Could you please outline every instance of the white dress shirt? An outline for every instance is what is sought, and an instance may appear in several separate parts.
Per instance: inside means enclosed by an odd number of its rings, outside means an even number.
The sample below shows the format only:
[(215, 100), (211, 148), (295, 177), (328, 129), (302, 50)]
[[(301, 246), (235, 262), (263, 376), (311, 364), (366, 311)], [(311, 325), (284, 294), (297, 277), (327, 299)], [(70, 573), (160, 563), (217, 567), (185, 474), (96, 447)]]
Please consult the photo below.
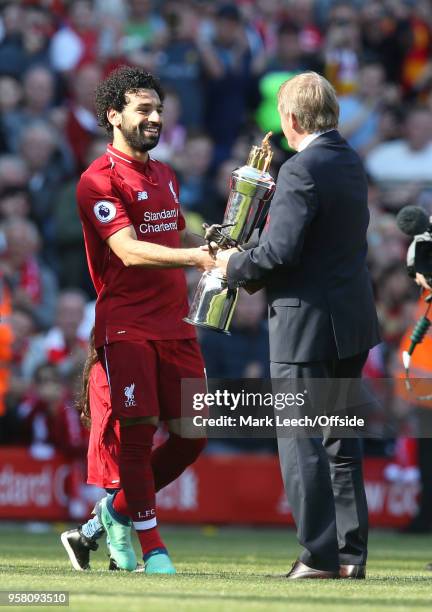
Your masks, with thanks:
[(314, 140), (319, 136), (334, 130), (336, 128), (331, 128), (333, 129), (317, 132), (316, 132), (309, 134), (303, 139), (299, 145), (298, 149), (298, 153), (299, 152), (303, 150)]

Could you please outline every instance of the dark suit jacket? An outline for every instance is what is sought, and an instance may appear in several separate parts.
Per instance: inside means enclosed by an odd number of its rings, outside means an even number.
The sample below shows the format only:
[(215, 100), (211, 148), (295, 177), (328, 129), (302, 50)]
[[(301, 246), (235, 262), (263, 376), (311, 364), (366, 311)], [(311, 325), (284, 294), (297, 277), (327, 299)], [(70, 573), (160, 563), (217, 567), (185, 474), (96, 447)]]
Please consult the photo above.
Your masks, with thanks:
[(366, 263), (367, 248), (366, 235), (369, 218), (367, 203), (367, 181), (360, 158), (335, 129), (318, 137), (304, 149), (282, 165), (266, 224), (254, 246), (247, 251), (233, 255), (229, 261), (227, 275), (230, 287), (242, 286), (249, 281), (261, 281), (266, 288), (269, 304), (270, 357), (272, 361), (294, 363), (346, 358), (368, 350), (380, 341), (370, 278)]

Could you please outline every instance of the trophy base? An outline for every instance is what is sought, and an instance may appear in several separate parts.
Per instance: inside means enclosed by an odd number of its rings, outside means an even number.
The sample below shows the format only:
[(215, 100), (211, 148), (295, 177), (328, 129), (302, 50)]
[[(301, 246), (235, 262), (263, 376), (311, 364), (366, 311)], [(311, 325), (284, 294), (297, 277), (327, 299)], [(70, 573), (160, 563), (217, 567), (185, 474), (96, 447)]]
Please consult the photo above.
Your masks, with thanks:
[(231, 332), (227, 330), (222, 329), (218, 327), (203, 323), (195, 321), (194, 320), (187, 317), (186, 317), (182, 320), (186, 322), (188, 322), (187, 323), (200, 328), (207, 329), (230, 336)]

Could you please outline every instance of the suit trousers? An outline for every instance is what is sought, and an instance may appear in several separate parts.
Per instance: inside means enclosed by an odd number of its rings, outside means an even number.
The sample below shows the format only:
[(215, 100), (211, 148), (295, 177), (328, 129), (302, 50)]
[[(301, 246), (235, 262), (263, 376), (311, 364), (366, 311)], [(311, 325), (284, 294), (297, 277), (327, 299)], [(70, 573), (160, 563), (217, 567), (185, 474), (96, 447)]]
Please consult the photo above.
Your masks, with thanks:
[[(278, 437), (279, 460), (286, 493), (292, 510), (297, 530), (297, 537), (302, 549), (300, 560), (310, 567), (322, 570), (337, 571), (340, 564), (361, 565), (366, 564), (368, 531), (368, 512), (363, 479), (361, 442), (359, 438), (334, 438), (323, 433), (322, 437)], [(363, 367), (368, 355), (367, 351), (346, 359), (301, 363), (282, 363), (270, 362), (272, 379), (360, 378)]]

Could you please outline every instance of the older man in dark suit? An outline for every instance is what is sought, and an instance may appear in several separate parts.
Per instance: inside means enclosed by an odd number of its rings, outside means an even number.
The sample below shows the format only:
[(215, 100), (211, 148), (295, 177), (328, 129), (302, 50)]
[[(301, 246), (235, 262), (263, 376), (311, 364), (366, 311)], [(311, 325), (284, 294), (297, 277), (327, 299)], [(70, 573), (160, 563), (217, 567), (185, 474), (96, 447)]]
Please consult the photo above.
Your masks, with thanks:
[[(246, 251), (239, 253), (233, 249), (218, 252), (219, 265), (225, 271), (231, 288), (257, 282), (266, 287), (269, 303), (269, 322), (271, 373), (273, 379), (338, 378), (359, 378), (369, 350), (379, 342), (378, 325), (366, 259), (367, 250), (366, 233), (369, 219), (366, 176), (359, 158), (337, 131), (339, 107), (335, 92), (329, 82), (317, 73), (310, 72), (298, 75), (280, 86), (278, 105), (283, 131), (290, 145), (298, 153), (282, 165), (266, 225)], [(302, 552), (288, 575), (288, 579), (311, 578), (364, 578), (367, 553), (368, 520), (361, 461), (360, 439), (328, 437), (324, 432), (323, 437), (280, 437), (278, 441), (281, 468), (287, 495), (292, 508)]]

